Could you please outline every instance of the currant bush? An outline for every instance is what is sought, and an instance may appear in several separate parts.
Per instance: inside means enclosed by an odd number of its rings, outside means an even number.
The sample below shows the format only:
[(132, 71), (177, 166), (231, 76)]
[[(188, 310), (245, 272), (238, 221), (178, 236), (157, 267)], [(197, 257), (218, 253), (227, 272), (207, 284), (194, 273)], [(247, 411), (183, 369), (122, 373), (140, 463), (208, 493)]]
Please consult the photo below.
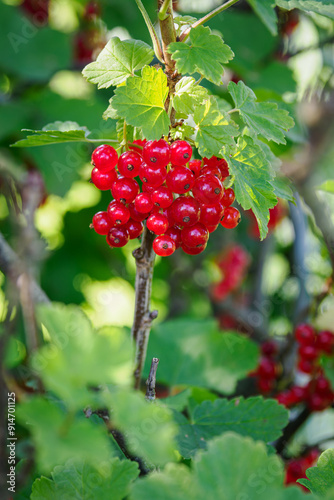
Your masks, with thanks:
[(178, 247), (190, 255), (196, 255), (205, 250), (210, 234), (220, 226), (229, 229), (235, 228), (240, 223), (240, 211), (232, 205), (235, 199), (234, 190), (230, 187), (224, 187), (224, 182), (229, 176), (228, 165), (225, 159), (215, 157), (198, 159), (191, 159), (193, 152), (191, 145), (186, 141), (180, 139), (170, 143), (164, 139), (152, 141), (135, 141), (130, 145), (131, 149), (124, 152), (119, 156), (117, 152), (112, 146), (102, 145), (95, 149), (92, 155), (93, 168), (91, 178), (95, 186), (101, 190), (110, 190), (114, 199), (110, 202), (106, 212), (100, 212), (94, 216), (92, 226), (96, 232), (107, 236), (107, 243), (112, 247), (122, 247), (131, 239), (137, 238), (142, 234), (144, 225), (157, 236), (154, 242), (153, 249), (156, 254), (162, 256), (171, 256)]

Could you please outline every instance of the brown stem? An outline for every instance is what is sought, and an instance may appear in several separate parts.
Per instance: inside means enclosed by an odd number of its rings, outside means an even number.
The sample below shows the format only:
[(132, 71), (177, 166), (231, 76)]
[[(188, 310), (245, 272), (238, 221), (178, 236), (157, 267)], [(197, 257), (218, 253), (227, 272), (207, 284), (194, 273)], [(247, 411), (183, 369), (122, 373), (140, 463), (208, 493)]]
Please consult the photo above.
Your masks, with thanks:
[(158, 358), (153, 358), (152, 361), (149, 376), (146, 382), (147, 388), (145, 398), (150, 401), (151, 401), (155, 400), (155, 396), (156, 396), (155, 392), (156, 380), (156, 374), (158, 366), (159, 360)]
[(155, 235), (145, 227), (142, 239), (141, 246), (132, 253), (135, 258), (137, 270), (136, 271), (135, 296), (135, 308), (134, 321), (132, 329), (132, 337), (136, 344), (135, 369), (135, 388), (139, 390), (140, 386), (141, 376), (146, 356), (147, 346), (152, 320), (157, 317), (157, 311), (150, 312), (150, 303), (152, 284), (155, 255), (152, 246)]

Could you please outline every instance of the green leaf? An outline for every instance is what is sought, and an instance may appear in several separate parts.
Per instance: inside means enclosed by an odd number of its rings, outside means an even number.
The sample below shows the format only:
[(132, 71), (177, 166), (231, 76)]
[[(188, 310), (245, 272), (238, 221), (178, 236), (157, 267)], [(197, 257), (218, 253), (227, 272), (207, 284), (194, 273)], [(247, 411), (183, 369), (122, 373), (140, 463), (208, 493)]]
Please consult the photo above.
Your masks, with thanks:
[(235, 390), (237, 381), (243, 378), (256, 366), (258, 357), (258, 348), (251, 340), (237, 333), (227, 332), (222, 335), (217, 326), (215, 321), (207, 320), (195, 320), (183, 318), (165, 322), (154, 327), (150, 337), (145, 374), (148, 374), (150, 365), (149, 360), (155, 356), (160, 359), (159, 368), (157, 374), (158, 381), (171, 386), (178, 385), (189, 385), (209, 388), (229, 394)]
[(240, 80), (237, 85), (233, 82), (229, 82), (228, 89), (233, 99), (236, 108), (239, 109), (241, 117), (254, 134), (262, 136), (277, 143), (286, 143), (283, 132), (286, 131), (294, 126), (294, 122), (286, 110), (278, 109), (276, 103), (265, 102), (257, 103), (255, 93)]
[(195, 454), (198, 449), (206, 448), (208, 443), (211, 439), (228, 431), (233, 431), (242, 435), (251, 437), (257, 440), (261, 440), (267, 443), (276, 439), (282, 434), (282, 430), (288, 422), (288, 411), (274, 400), (267, 399), (265, 400), (261, 397), (253, 397), (246, 399), (241, 398), (231, 400), (219, 399), (213, 402), (206, 401), (194, 408), (191, 418), (191, 423), (180, 413), (175, 414), (176, 421), (180, 429), (177, 439), (181, 455), (186, 458), (190, 458)]
[(167, 135), (169, 129), (170, 121), (164, 107), (165, 102), (168, 95), (168, 89), (166, 76), (161, 69), (157, 70), (153, 67), (145, 66), (142, 70), (141, 76), (129, 77), (124, 85), (117, 88), (111, 104), (120, 117), (124, 118), (128, 124), (141, 129), (147, 140), (159, 139), (163, 135)]
[(115, 384), (129, 387), (132, 379), (132, 351), (131, 342), (127, 334), (122, 329), (113, 329), (109, 336), (107, 327), (98, 333), (94, 331), (88, 319), (77, 306), (64, 306), (62, 303), (38, 307), (38, 318), (47, 330), (53, 342), (40, 348), (33, 358), (32, 367), (42, 379), (45, 386), (56, 394), (72, 409), (78, 409), (94, 402), (93, 394), (88, 387), (95, 387), (101, 384)]
[(203, 86), (197, 85), (195, 79), (191, 77), (183, 77), (176, 85), (175, 89), (175, 93), (173, 97), (173, 106), (178, 114), (181, 116), (186, 117), (191, 114), (192, 114), (196, 105), (200, 105), (208, 96), (208, 91)]
[(307, 469), (306, 474), (309, 479), (299, 479), (298, 482), (308, 488), (312, 492), (323, 497), (330, 491), (334, 491), (334, 449), (329, 449), (322, 453), (316, 465), (318, 466)]
[(270, 31), (273, 36), (277, 35), (277, 16), (275, 10), (275, 0), (248, 0), (248, 2), (251, 6), (254, 11), (259, 17)]
[(110, 98), (108, 107), (104, 112), (102, 116), (103, 119), (106, 120), (109, 118), (113, 120), (118, 120), (119, 117), (116, 111), (113, 106), (113, 98)]
[(286, 177), (280, 176), (276, 176), (273, 182), (271, 183), (274, 189), (274, 192), (278, 199), (279, 198), (284, 199), (288, 201), (294, 202), (295, 200), (293, 192), (293, 185), (291, 181)]
[(141, 393), (128, 391), (115, 391), (110, 395), (109, 402), (112, 420), (116, 427), (124, 433), (128, 448), (135, 456), (139, 455), (152, 464), (159, 465), (163, 465), (175, 459), (175, 443), (174, 439), (177, 433), (177, 428), (173, 419), (172, 412), (166, 407), (157, 403), (149, 404)]
[(81, 127), (75, 122), (68, 121), (64, 122), (57, 121), (47, 125), (41, 130), (36, 130), (24, 129), (22, 130), (33, 133), (25, 139), (20, 140), (10, 146), (15, 147), (30, 147), (47, 145), (52, 144), (57, 144), (67, 142), (85, 142), (87, 137), (91, 132), (85, 127)]
[(277, 200), (272, 183), (274, 179), (269, 165), (263, 152), (258, 145), (254, 143), (250, 137), (240, 137), (238, 143), (238, 151), (232, 157), (228, 158), (229, 162), (230, 174), (235, 176), (234, 187), (237, 201), (246, 210), (252, 210), (257, 219), (260, 232), (261, 239), (265, 238), (268, 230), (267, 227), (269, 220), (269, 209), (274, 207), (277, 203)]
[(235, 144), (234, 137), (238, 135), (237, 125), (231, 123), (227, 114), (223, 114), (219, 112), (217, 103), (214, 98), (210, 98), (201, 105), (195, 108), (194, 117), (197, 133), (195, 141), (196, 146), (198, 147), (199, 153), (202, 157), (221, 156), (224, 152), (224, 147), (235, 148)]
[(66, 464), (55, 467), (51, 474), (52, 480), (42, 477), (34, 481), (32, 488), (31, 500), (71, 500), (77, 498), (88, 500), (92, 500), (108, 498), (115, 500), (121, 500), (129, 493), (130, 485), (137, 477), (139, 472), (137, 463), (129, 460), (124, 460), (120, 461), (117, 457), (102, 464), (103, 468), (94, 467), (85, 461), (77, 464), (72, 460), (68, 461)]
[(314, 12), (318, 14), (326, 16), (334, 19), (334, 5), (333, 0), (275, 0), (277, 5), (282, 8), (287, 10), (291, 10), (296, 8), (308, 12)]
[(144, 66), (150, 64), (154, 56), (154, 52), (152, 48), (144, 42), (130, 39), (122, 41), (117, 37), (113, 37), (108, 42), (95, 61), (87, 65), (83, 70), (83, 76), (90, 82), (98, 85), (98, 88), (107, 88), (113, 85), (116, 86), (122, 83), (130, 76), (134, 76), (134, 72), (140, 69)]
[(187, 138), (191, 138), (193, 135), (195, 131), (195, 129), (189, 125), (182, 123), (181, 125), (177, 125), (174, 129), (174, 127), (170, 129), (170, 135), (173, 140), (183, 140)]
[(217, 34), (212, 34), (209, 27), (198, 26), (198, 27), (191, 29), (189, 37), (191, 43), (177, 42), (171, 43), (168, 48), (168, 51), (172, 56), (176, 63), (176, 69), (182, 74), (192, 74), (198, 72), (207, 79), (218, 85), (222, 84), (221, 79), (223, 72), (222, 64), (228, 63), (234, 56), (234, 54), (228, 45), (224, 44), (223, 40)]
[(37, 396), (23, 402), (16, 408), (16, 414), (19, 422), (31, 432), (32, 438), (36, 451), (36, 458), (38, 469), (43, 473), (47, 473), (57, 465), (62, 464), (71, 458), (77, 461), (85, 460), (92, 465), (110, 460), (111, 450), (106, 427), (94, 425), (82, 415), (74, 417), (60, 410), (58, 405), (41, 397)]
[(311, 499), (310, 495), (305, 495), (298, 487), (286, 488), (283, 484), (284, 473), (282, 461), (275, 455), (268, 456), (266, 447), (263, 443), (231, 433), (226, 434), (211, 441), (208, 445), (208, 450), (197, 454), (195, 458), (191, 469), (182, 465), (169, 465), (161, 472), (149, 475), (133, 483), (130, 500), (145, 500), (149, 499), (166, 500), (218, 500), (268, 500), (292, 500)]
[(317, 187), (317, 191), (318, 190), (326, 192), (333, 194), (334, 194), (334, 180), (328, 180), (324, 182), (324, 183)]
[(161, 399), (157, 400), (167, 406), (169, 408), (178, 411), (183, 411), (184, 409), (187, 405), (189, 399), (192, 393), (191, 389), (187, 389), (173, 396), (171, 396)]

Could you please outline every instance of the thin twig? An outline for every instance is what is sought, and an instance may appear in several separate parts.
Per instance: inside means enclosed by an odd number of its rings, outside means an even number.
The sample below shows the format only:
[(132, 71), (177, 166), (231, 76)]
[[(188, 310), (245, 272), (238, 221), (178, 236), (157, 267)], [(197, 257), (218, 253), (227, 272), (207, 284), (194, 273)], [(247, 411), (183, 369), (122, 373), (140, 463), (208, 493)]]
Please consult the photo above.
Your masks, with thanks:
[(141, 0), (135, 0), (136, 3), (142, 15), (148, 29), (153, 45), (156, 57), (161, 62), (163, 62), (163, 54), (161, 48), (160, 42), (154, 27), (150, 18)]
[(136, 262), (137, 271), (136, 272), (135, 295), (135, 308), (134, 321), (132, 329), (132, 337), (136, 344), (135, 371), (135, 388), (139, 389), (140, 386), (141, 376), (146, 356), (147, 346), (152, 320), (157, 317), (157, 311), (150, 312), (150, 303), (155, 255), (152, 246), (155, 235), (145, 228), (142, 239), (141, 246), (133, 252)]
[(148, 378), (146, 382), (147, 387), (146, 392), (145, 398), (150, 401), (151, 401), (155, 400), (156, 394), (155, 395), (156, 378), (156, 374), (158, 366), (159, 360), (159, 359), (154, 357), (152, 360), (151, 366)]
[(287, 445), (291, 439), (300, 428), (306, 421), (311, 413), (309, 409), (305, 407), (305, 409), (301, 411), (295, 419), (289, 422), (289, 423), (284, 430), (283, 434), (276, 442), (275, 446), (277, 453), (281, 455), (285, 449)]
[(184, 41), (187, 39), (192, 28), (195, 28), (207, 22), (217, 15), (224, 11), (230, 7), (238, 2), (240, 0), (229, 0), (229, 1), (223, 4), (222, 6), (218, 7), (197, 21), (191, 26), (184, 31), (180, 37), (180, 41)]

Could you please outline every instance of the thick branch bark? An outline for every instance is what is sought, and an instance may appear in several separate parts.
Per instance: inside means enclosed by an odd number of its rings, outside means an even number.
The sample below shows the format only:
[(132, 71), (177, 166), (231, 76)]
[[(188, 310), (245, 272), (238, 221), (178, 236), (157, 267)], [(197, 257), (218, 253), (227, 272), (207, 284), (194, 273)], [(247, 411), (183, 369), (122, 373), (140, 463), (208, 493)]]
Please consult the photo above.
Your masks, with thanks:
[(136, 344), (135, 369), (135, 389), (140, 387), (141, 376), (146, 356), (147, 346), (152, 320), (157, 317), (157, 311), (150, 312), (150, 303), (152, 284), (155, 255), (152, 246), (155, 235), (145, 228), (142, 239), (141, 247), (135, 250), (133, 254), (136, 260), (137, 271), (136, 273), (135, 296), (135, 310), (134, 321), (132, 329), (132, 336)]

